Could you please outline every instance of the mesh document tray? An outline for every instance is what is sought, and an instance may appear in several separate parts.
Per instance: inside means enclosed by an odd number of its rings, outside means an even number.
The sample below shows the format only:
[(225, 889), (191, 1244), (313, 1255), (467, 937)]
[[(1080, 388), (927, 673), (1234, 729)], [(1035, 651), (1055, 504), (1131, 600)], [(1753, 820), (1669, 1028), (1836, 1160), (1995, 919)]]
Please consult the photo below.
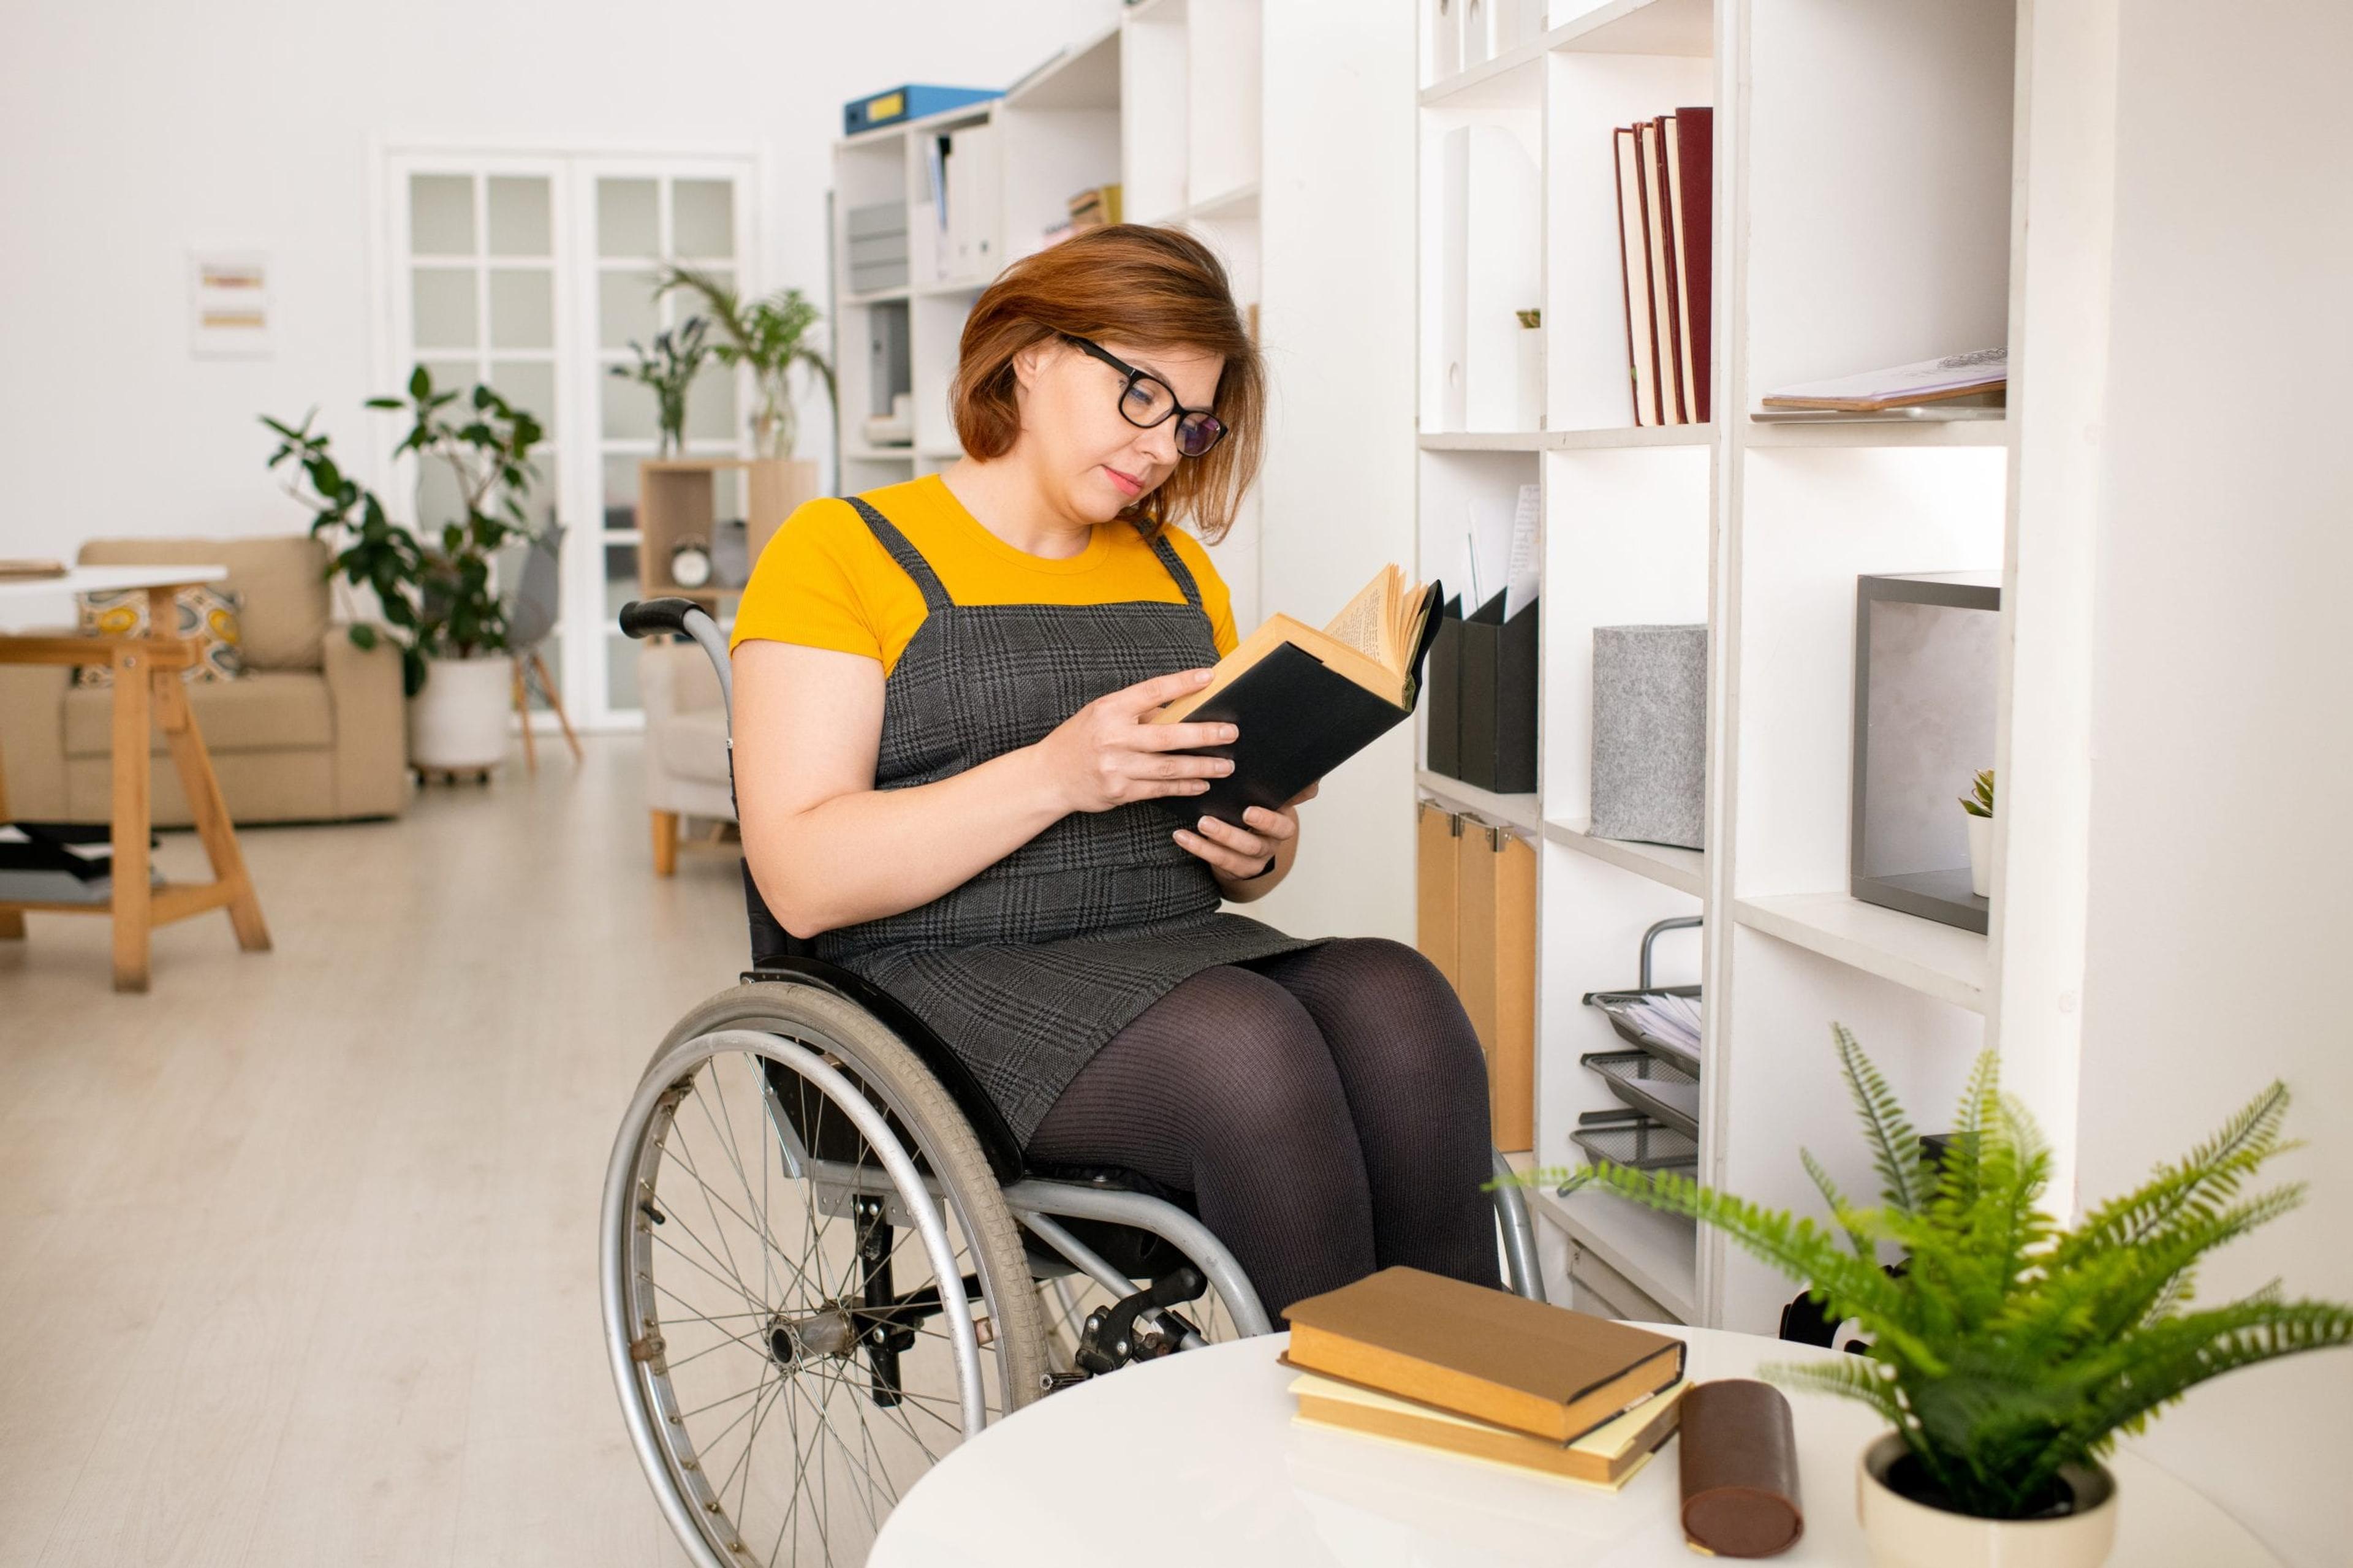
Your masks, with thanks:
[(1657, 1036), (1644, 1027), (1634, 1005), (1646, 996), (1671, 995), (1699, 1000), (1702, 989), (1695, 984), (1587, 994), (1584, 1004), (1597, 1007), (1608, 1016), (1616, 1034), (1665, 1066), (1694, 1078), (1702, 1067), (1698, 1054), (1682, 1043)]
[(1581, 1057), (1581, 1064), (1603, 1076), (1613, 1092), (1627, 1107), (1694, 1139), (1698, 1131), (1698, 1084), (1696, 1077), (1642, 1050), (1588, 1053)]
[(1636, 1170), (1688, 1169), (1696, 1166), (1697, 1146), (1693, 1136), (1630, 1110), (1585, 1113), (1570, 1137), (1593, 1160)]

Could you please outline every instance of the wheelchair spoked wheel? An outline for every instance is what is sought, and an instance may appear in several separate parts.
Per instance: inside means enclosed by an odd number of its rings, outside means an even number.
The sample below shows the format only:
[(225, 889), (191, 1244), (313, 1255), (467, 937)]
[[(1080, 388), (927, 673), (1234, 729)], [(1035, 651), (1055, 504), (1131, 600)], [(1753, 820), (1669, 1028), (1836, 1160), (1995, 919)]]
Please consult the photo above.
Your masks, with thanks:
[(607, 1347), (638, 1457), (677, 1534), (705, 1567), (861, 1563), (890, 1509), (913, 1481), (972, 1433), (1040, 1394), (1049, 1365), (1039, 1298), (998, 1183), (962, 1114), (900, 1039), (865, 1010), (817, 985), (755, 982), (712, 997), (681, 1022), (655, 1057), (626, 1115), (608, 1173), (601, 1234)]

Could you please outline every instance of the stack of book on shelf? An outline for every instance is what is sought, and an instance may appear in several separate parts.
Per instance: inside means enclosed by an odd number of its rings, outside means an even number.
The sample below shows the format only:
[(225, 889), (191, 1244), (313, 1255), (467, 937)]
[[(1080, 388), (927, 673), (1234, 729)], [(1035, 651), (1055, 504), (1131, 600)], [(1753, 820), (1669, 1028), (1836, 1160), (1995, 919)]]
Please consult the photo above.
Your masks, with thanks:
[(1684, 1343), (1665, 1335), (1398, 1265), (1290, 1307), (1291, 1340), (1282, 1362), (1302, 1373), (1289, 1386), (1299, 1398), (1298, 1421), (1354, 1431), (1615, 1490), (1623, 1486), (1675, 1432), (1683, 1383)]
[(1067, 221), (1043, 233), (1043, 247), (1057, 244), (1085, 229), (1122, 222), (1122, 185), (1113, 183), (1086, 189), (1069, 197)]
[(2006, 346), (1972, 351), (1830, 380), (1796, 384), (1765, 395), (1755, 419), (1939, 415), (1949, 417), (1997, 417), (2005, 404), (2008, 376)]
[[(105, 906), (112, 900), (111, 826), (104, 824), (75, 824), (16, 821), (0, 823), (0, 902), (16, 902)], [(160, 885), (163, 878), (151, 866), (151, 885)]]
[(1644, 426), (1710, 421), (1712, 242), (1713, 110), (1686, 108), (1613, 132), (1620, 222), (1621, 256), (1635, 423)]

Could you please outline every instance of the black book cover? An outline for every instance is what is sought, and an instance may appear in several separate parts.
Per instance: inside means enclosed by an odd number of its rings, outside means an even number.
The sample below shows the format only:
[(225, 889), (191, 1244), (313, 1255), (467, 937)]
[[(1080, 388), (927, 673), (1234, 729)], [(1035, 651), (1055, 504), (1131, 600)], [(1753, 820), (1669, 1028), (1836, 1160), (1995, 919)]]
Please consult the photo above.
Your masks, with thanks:
[[(111, 847), (111, 825), (18, 821), (6, 824), (25, 835), (25, 842), (0, 842), (0, 871), (62, 871), (85, 883), (103, 879), (111, 875), (111, 853), (93, 858), (70, 852), (66, 845)], [(154, 847), (160, 841), (151, 833), (150, 847)]]
[[(1207, 815), (1241, 827), (1248, 806), (1278, 809), (1409, 715), (1419, 694), (1421, 667), (1441, 618), (1434, 613), (1425, 621), (1407, 668), (1409, 700), (1404, 708), (1391, 704), (1292, 643), (1284, 643), (1186, 716), (1184, 722), (1228, 722), (1236, 725), (1240, 737), (1231, 744), (1199, 748), (1187, 754), (1231, 757), (1236, 769), (1200, 795), (1156, 797), (1174, 813), (1189, 820)], [(1430, 584), (1433, 604), (1443, 596), (1441, 584)]]

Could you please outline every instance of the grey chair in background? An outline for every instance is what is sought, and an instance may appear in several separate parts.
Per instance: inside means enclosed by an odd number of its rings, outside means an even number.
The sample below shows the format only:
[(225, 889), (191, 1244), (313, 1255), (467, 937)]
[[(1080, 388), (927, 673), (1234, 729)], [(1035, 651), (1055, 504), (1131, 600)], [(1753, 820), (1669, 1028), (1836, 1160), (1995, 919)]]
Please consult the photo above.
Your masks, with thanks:
[(533, 687), (555, 716), (577, 763), (583, 757), (580, 746), (539, 650), (555, 626), (560, 601), (560, 554), (565, 528), (551, 522), (529, 545), (519, 572), (516, 588), (506, 610), (510, 649), (513, 661), (513, 695), (528, 767), (535, 773), (535, 746), (530, 718), (530, 697)]

